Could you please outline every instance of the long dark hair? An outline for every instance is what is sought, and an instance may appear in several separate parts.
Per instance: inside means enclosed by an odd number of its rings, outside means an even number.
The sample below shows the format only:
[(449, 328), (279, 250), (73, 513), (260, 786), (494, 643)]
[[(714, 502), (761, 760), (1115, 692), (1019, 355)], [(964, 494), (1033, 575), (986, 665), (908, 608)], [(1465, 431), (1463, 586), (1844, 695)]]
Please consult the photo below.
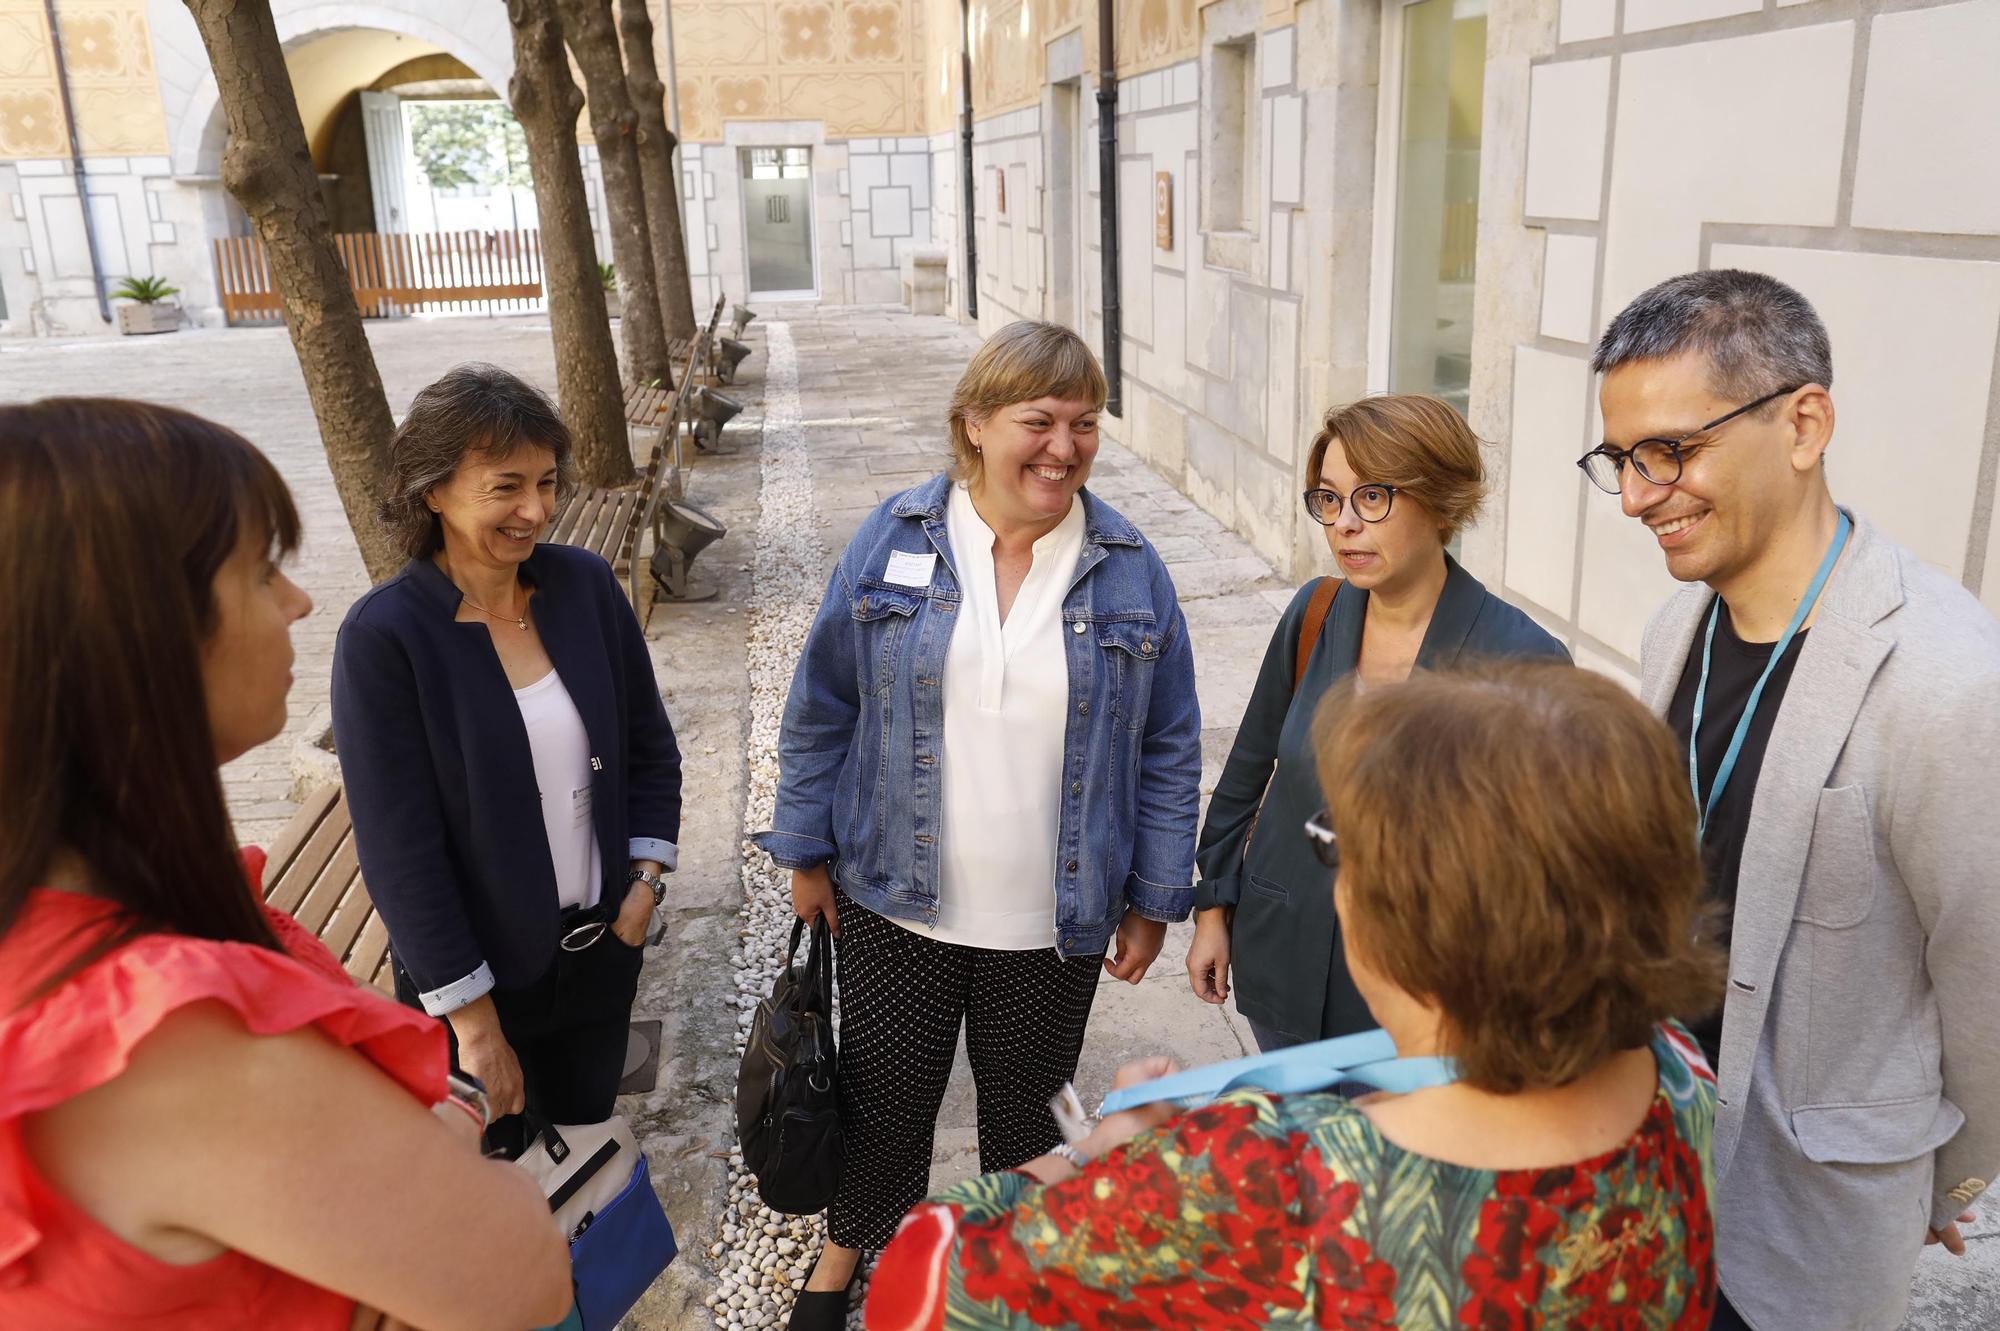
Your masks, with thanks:
[(299, 543), (299, 516), (285, 484), (265, 456), (232, 431), (181, 410), (122, 399), (53, 398), (0, 408), (0, 848), (0, 937), (10, 930), (59, 850), (69, 849), (86, 863), (94, 892), (119, 908), (117, 927), (83, 955), (59, 959), (41, 991), (124, 942), (151, 931), (280, 946), (243, 877), (217, 767), (201, 672), (201, 647), (217, 627), (212, 581), (248, 529), (287, 554)]

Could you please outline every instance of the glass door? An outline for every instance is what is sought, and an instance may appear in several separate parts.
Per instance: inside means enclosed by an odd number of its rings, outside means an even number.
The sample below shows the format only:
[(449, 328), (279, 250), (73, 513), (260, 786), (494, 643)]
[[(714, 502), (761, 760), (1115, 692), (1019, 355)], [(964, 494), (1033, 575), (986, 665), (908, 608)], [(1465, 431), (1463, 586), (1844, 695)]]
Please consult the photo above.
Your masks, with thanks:
[(1372, 386), (1390, 391), (1435, 394), (1465, 413), (1469, 396), (1487, 0), (1417, 0), (1400, 6), (1385, 26), (1383, 121), (1377, 189), (1378, 228), (1374, 285), (1388, 297), (1386, 311), (1378, 299), (1371, 371)]
[(740, 149), (749, 284), (752, 297), (812, 297), (817, 295), (812, 225), (810, 148), (803, 147)]

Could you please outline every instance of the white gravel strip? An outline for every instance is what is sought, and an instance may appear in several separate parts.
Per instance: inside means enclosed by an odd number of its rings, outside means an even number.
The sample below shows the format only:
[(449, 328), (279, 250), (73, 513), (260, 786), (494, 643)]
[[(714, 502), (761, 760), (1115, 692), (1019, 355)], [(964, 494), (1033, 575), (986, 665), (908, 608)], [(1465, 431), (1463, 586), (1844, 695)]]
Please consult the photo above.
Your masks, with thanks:
[[(761, 453), (760, 517), (756, 536), (748, 648), (751, 695), (746, 833), (771, 827), (778, 774), (777, 747), (782, 716), (796, 659), (815, 615), (823, 589), (824, 552), (800, 407), (796, 349), (787, 323), (768, 324), (764, 430)], [(709, 1249), (719, 1275), (719, 1290), (706, 1298), (720, 1331), (783, 1326), (824, 1235), (821, 1218), (785, 1216), (763, 1206), (738, 1149), (731, 1149), (729, 1205), (718, 1242)], [(744, 902), (739, 921), (739, 946), (731, 959), (736, 970), (737, 1048), (745, 1042), (756, 1006), (781, 971), (793, 919), (788, 875), (746, 838), (741, 845)]]

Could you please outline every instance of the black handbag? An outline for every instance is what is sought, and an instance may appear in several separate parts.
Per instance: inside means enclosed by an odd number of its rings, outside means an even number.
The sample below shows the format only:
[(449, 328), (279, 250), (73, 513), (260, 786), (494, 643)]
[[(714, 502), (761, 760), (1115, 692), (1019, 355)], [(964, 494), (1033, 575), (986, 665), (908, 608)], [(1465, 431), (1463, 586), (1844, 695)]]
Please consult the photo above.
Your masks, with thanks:
[(744, 1162), (757, 1179), (760, 1198), (774, 1211), (799, 1215), (817, 1214), (831, 1202), (839, 1179), (844, 1146), (837, 1104), (837, 1055), (832, 1016), (833, 968), (830, 931), (823, 917), (813, 924), (811, 952), (802, 968), (794, 965), (806, 922), (796, 920), (784, 969), (756, 1011), (741, 1063), (736, 1093), (737, 1126)]

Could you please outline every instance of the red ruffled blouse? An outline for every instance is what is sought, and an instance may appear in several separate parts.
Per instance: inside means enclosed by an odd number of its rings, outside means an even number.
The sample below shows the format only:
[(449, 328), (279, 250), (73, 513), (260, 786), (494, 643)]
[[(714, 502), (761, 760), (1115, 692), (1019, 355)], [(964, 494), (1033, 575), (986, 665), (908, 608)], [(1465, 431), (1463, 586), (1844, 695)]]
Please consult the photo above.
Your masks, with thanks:
[[(171, 1013), (194, 1002), (224, 1002), (255, 1035), (279, 1034), (309, 1026), (372, 1062), (425, 1105), (446, 1096), (447, 1041), (439, 1022), (357, 985), (323, 945), (282, 912), (268, 911), (285, 954), (254, 945), (165, 935), (146, 935), (100, 958), (50, 993), (23, 1005), (55, 955), (73, 955), (109, 927), (116, 909), (104, 900), (39, 888), (0, 942), (0, 1327), (58, 1331), (228, 1331), (272, 1328), (347, 1331), (354, 1302), (234, 1251), (191, 1265), (176, 1265), (151, 1257), (103, 1228), (40, 1177), (23, 1146), (23, 1119), (120, 1075), (135, 1048)], [(245, 866), (253, 881), (262, 875), (262, 853), (245, 851)]]

